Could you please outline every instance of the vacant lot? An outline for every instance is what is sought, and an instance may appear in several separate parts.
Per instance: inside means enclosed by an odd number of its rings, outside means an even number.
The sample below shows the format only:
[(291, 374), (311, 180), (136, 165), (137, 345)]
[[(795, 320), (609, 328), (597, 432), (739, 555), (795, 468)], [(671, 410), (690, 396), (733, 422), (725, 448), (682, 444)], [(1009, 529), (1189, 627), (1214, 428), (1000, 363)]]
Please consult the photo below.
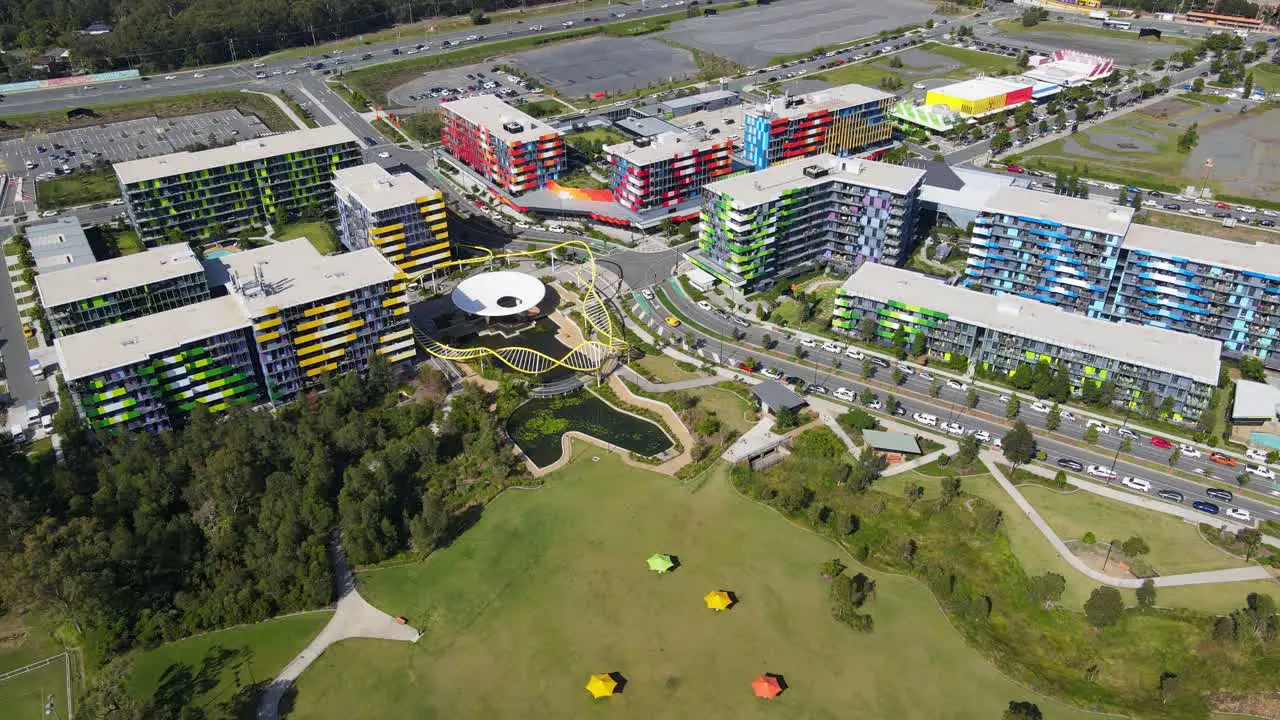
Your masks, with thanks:
[(114, 173), (110, 167), (103, 167), (36, 182), (37, 204), (40, 210), (55, 210), (114, 199), (120, 196), (119, 186)]
[(1165, 59), (1176, 52), (1195, 44), (1192, 40), (1167, 34), (1162, 40), (1139, 39), (1137, 32), (1108, 29), (1096, 26), (1054, 21), (1042, 22), (1030, 28), (1024, 28), (1019, 20), (1005, 20), (994, 25), (1007, 36), (998, 39), (1048, 52), (1063, 48), (1070, 48), (1093, 54), (1114, 58), (1117, 64), (1125, 66), (1145, 66), (1157, 59)]
[(573, 42), (540, 48), (508, 57), (505, 61), (541, 79), (546, 86), (565, 96), (584, 97), (596, 92), (619, 93), (696, 75), (698, 68), (690, 51), (675, 48), (652, 37), (617, 37), (600, 35)]
[(340, 245), (333, 226), (329, 222), (323, 221), (301, 222), (287, 224), (277, 229), (274, 240), (281, 241), (306, 237), (320, 254), (331, 254), (339, 251)]
[(1261, 228), (1244, 225), (1237, 225), (1233, 227), (1225, 227), (1220, 220), (1191, 217), (1170, 212), (1150, 211), (1144, 210), (1135, 218), (1136, 222), (1168, 229), (1249, 243), (1261, 242), (1270, 243), (1280, 243), (1280, 233)]
[(947, 81), (958, 81), (982, 75), (1003, 75), (1017, 72), (1016, 60), (1004, 56), (934, 43), (926, 43), (920, 46), (866, 61), (830, 69), (808, 78), (824, 81), (833, 85), (856, 83), (879, 88), (886, 77), (902, 83), (899, 93), (923, 96), (923, 91), (915, 90), (910, 86), (919, 81), (937, 81), (926, 83), (931, 87)]
[(68, 119), (64, 110), (8, 116), (0, 119), (0, 140), (18, 138), (36, 132), (49, 132), (79, 128), (150, 117), (171, 118), (230, 109), (239, 110), (242, 114), (255, 115), (272, 131), (282, 132), (298, 129), (273, 101), (262, 95), (232, 91), (211, 91), (206, 93), (122, 102), (103, 105), (91, 103), (84, 106), (94, 111), (94, 116)]
[[(573, 461), (538, 491), (509, 494), (488, 507), (476, 527), (421, 565), (360, 575), (361, 593), (385, 611), (406, 616), (426, 634), (417, 645), (351, 640), (333, 647), (300, 679), (294, 715), (307, 718), (398, 717), (446, 718), (505, 717), (747, 718), (996, 718), (1011, 697), (1036, 700), (1053, 720), (1096, 717), (1061, 707), (1010, 682), (960, 639), (921, 584), (891, 575), (876, 575), (875, 632), (858, 635), (831, 620), (818, 564), (838, 553), (828, 542), (796, 528), (774, 512), (735, 496), (721, 471), (695, 494), (666, 478), (625, 465), (613, 456), (577, 443)], [(619, 672), (628, 680), (621, 696), (593, 703), (582, 686), (591, 672)], [(789, 688), (775, 703), (763, 703), (752, 696), (749, 681), (764, 671), (783, 675)], [(735, 592), (739, 604), (722, 615), (706, 609), (701, 596), (716, 588)], [(647, 571), (644, 559), (654, 552), (673, 553), (681, 566), (661, 577)]]

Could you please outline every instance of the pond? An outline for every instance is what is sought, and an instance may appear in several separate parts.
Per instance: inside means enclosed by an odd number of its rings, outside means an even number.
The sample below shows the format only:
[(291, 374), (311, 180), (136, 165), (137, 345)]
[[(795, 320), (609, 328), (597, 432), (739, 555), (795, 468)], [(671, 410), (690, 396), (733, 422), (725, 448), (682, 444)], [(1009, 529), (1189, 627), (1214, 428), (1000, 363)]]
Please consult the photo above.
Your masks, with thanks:
[(649, 420), (618, 411), (595, 395), (585, 391), (549, 398), (535, 398), (516, 409), (508, 420), (507, 429), (513, 440), (537, 466), (546, 467), (561, 457), (561, 436), (572, 429), (644, 456), (657, 456), (675, 445), (662, 428)]

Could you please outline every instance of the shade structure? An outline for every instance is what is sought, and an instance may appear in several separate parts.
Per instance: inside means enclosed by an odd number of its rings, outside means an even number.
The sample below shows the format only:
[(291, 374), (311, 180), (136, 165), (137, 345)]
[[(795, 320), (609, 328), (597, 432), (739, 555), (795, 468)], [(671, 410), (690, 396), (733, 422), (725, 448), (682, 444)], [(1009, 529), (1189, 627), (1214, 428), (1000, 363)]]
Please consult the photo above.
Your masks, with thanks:
[(617, 682), (610, 674), (592, 674), (589, 678), (589, 680), (585, 687), (592, 694), (593, 698), (598, 698), (611, 696), (614, 692), (617, 686)]
[(782, 691), (781, 684), (777, 677), (767, 674), (763, 674), (752, 681), (752, 688), (756, 696), (762, 698), (771, 699), (777, 697)]
[(718, 611), (726, 610), (732, 603), (732, 599), (727, 591), (718, 590), (709, 593), (703, 598), (708, 608)]
[(670, 555), (661, 553), (655, 553), (648, 558), (647, 562), (649, 569), (658, 573), (665, 573), (672, 569), (675, 564), (673, 559)]

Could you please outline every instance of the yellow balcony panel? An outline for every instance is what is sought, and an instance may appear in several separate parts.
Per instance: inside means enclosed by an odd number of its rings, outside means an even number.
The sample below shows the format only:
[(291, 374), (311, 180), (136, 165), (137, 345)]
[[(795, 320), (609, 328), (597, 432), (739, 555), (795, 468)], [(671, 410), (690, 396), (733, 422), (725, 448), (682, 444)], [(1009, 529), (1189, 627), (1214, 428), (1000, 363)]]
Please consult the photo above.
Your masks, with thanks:
[(390, 363), (393, 363), (414, 358), (416, 355), (416, 350), (412, 348), (403, 352), (387, 356), (386, 360)]
[(432, 231), (436, 231), (443, 230), (447, 229), (447, 222), (442, 222), (429, 226)]
[(278, 332), (272, 332), (257, 336), (256, 337), (256, 341), (259, 343), (266, 343), (277, 339), (280, 337), (280, 333)]
[(411, 336), (412, 332), (412, 328), (406, 328), (401, 330), (379, 336), (379, 342), (384, 343), (395, 340)]
[(299, 332), (312, 329), (334, 322), (345, 320), (353, 316), (353, 311), (349, 310), (345, 310), (329, 316), (318, 318), (314, 320), (306, 321), (295, 326), (295, 332)]
[(415, 255), (446, 250), (451, 246), (447, 240), (446, 241), (416, 249), (411, 254)]
[(382, 301), (382, 307), (390, 307), (401, 304), (405, 303), (405, 299), (402, 295)]
[(306, 373), (310, 378), (325, 372), (333, 371), (337, 369), (337, 363), (325, 365), (310, 370)]
[(391, 286), (390, 292), (404, 292), (408, 286), (405, 283), (402, 283)]
[(324, 305), (308, 309), (302, 314), (306, 317), (313, 317), (329, 311), (346, 307), (351, 304), (351, 299), (344, 298)]
[(274, 318), (257, 323), (253, 326), (255, 330), (267, 330), (278, 326), (282, 324), (282, 319), (278, 317)]
[(395, 223), (390, 225), (375, 227), (371, 229), (372, 234), (382, 235), (388, 233), (400, 231), (404, 229), (404, 223)]
[(407, 307), (402, 307), (392, 310), (392, 316), (399, 316), (407, 314), (409, 312), (409, 308)]

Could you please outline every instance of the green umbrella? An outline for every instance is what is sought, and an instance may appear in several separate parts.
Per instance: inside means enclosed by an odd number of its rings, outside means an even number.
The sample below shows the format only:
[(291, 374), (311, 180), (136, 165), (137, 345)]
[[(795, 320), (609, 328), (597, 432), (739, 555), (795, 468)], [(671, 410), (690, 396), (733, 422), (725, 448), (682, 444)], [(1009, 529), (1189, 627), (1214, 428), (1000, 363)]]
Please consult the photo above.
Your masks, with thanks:
[(674, 567), (675, 563), (670, 555), (661, 553), (656, 553), (648, 558), (647, 562), (649, 569), (661, 574), (667, 572)]

